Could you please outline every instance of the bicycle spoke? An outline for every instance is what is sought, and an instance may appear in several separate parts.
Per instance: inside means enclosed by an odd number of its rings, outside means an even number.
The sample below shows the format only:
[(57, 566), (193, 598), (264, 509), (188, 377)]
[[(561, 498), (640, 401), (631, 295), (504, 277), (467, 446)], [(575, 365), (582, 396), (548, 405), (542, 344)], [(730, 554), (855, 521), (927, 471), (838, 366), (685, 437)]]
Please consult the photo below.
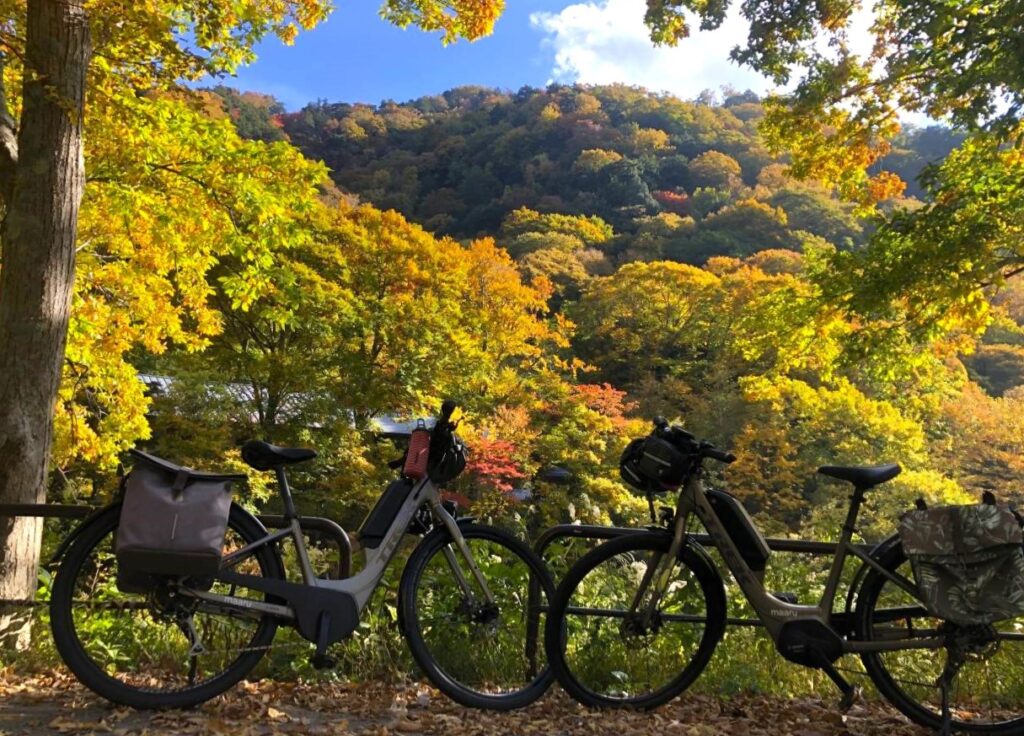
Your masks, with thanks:
[(688, 594), (700, 589), (685, 569), (675, 564), (669, 572), (671, 582), (662, 594), (651, 623), (645, 625), (642, 619), (652, 593), (643, 585), (659, 578), (653, 571), (664, 555), (659, 554), (643, 556), (626, 554), (612, 559), (591, 571), (578, 585), (565, 611), (567, 635), (565, 660), (576, 678), (589, 689), (615, 697), (627, 698), (659, 690), (675, 679), (687, 664), (702, 636), (707, 617), (702, 598)]

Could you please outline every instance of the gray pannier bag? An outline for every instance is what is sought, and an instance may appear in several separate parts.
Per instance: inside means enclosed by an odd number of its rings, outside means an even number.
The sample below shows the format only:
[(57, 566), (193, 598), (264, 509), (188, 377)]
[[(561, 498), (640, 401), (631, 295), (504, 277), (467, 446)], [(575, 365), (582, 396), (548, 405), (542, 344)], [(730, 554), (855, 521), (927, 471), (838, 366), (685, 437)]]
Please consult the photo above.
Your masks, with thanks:
[(231, 487), (233, 482), (246, 480), (244, 475), (200, 473), (174, 464), (140, 451), (130, 450), (136, 461), (123, 483), (124, 495), (115, 546), (118, 568), (117, 585), (122, 591), (141, 593), (153, 588), (154, 575), (203, 577), (214, 575), (219, 569), (232, 498)]
[(1017, 515), (1007, 507), (987, 504), (911, 510), (900, 518), (899, 533), (903, 547), (910, 560), (917, 584), (929, 613), (959, 625), (987, 624), (1024, 615), (1024, 539)]

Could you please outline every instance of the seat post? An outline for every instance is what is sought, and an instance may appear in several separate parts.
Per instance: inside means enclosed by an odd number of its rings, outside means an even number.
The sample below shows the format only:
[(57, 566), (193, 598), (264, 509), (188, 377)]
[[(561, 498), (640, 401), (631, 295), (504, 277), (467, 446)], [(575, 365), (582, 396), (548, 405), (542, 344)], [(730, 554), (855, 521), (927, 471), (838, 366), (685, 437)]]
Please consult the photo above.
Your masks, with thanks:
[(865, 493), (868, 489), (859, 485), (855, 485), (852, 493), (849, 498), (850, 502), (847, 516), (842, 529), (842, 533), (841, 542), (849, 542), (852, 538), (852, 536), (856, 530), (855, 523), (858, 517), (860, 508), (864, 500)]
[(280, 492), (284, 505), (284, 517), (289, 520), (297, 518), (297, 514), (295, 509), (291, 492), (289, 487), (284, 468), (281, 466), (276, 466), (275, 472)]

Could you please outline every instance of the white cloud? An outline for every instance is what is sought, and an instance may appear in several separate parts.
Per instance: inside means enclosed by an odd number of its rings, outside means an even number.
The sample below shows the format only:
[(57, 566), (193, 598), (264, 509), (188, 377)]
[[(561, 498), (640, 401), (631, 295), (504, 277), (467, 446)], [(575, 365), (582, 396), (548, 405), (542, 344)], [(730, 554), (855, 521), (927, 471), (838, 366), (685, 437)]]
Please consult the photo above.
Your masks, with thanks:
[[(641, 86), (657, 92), (668, 92), (685, 99), (692, 99), (707, 88), (717, 92), (723, 85), (764, 94), (773, 88), (771, 81), (747, 67), (740, 67), (729, 59), (731, 49), (746, 44), (748, 28), (735, 3), (720, 28), (713, 31), (699, 31), (699, 21), (691, 17), (691, 35), (674, 48), (654, 46), (643, 22), (646, 0), (590, 0), (570, 5), (558, 12), (537, 12), (530, 15), (531, 26), (543, 34), (542, 44), (555, 52), (550, 81), (566, 83), (606, 84), (621, 83)], [(875, 40), (870, 30), (875, 16), (869, 4), (854, 12), (847, 32), (850, 46), (855, 53), (867, 57)], [(926, 114), (900, 111), (901, 123), (920, 126), (935, 124)], [(820, 50), (828, 48), (823, 41)]]
[(642, 86), (655, 91), (665, 91), (684, 98), (693, 98), (705, 89), (717, 90), (723, 85), (765, 93), (771, 86), (769, 81), (752, 70), (738, 66), (729, 59), (730, 49), (746, 40), (747, 26), (737, 14), (732, 13), (716, 31), (699, 31), (696, 22), (691, 24), (692, 33), (675, 48), (653, 46), (643, 19), (646, 6), (645, 0), (597, 0), (570, 5), (558, 12), (537, 12), (530, 16), (531, 25), (545, 35), (542, 43), (554, 50), (552, 81), (596, 84), (623, 83)]

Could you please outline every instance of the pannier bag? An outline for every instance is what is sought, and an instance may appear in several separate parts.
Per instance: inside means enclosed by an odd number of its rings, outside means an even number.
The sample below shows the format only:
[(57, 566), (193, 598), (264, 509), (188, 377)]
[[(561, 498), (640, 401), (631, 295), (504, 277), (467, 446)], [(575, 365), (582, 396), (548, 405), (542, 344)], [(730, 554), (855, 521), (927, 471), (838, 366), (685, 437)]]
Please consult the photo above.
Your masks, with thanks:
[(115, 549), (119, 569), (118, 587), (127, 592), (144, 592), (152, 575), (189, 576), (212, 576), (219, 569), (231, 503), (231, 483), (245, 479), (245, 475), (232, 475), (201, 473), (171, 463), (143, 452), (131, 450), (136, 461), (124, 484), (124, 498), (116, 536)]
[(1015, 513), (1005, 507), (989, 504), (911, 510), (901, 517), (899, 532), (904, 550), (910, 559), (916, 581), (929, 613), (959, 625), (985, 624), (1024, 615), (1024, 552), (1021, 526)]

